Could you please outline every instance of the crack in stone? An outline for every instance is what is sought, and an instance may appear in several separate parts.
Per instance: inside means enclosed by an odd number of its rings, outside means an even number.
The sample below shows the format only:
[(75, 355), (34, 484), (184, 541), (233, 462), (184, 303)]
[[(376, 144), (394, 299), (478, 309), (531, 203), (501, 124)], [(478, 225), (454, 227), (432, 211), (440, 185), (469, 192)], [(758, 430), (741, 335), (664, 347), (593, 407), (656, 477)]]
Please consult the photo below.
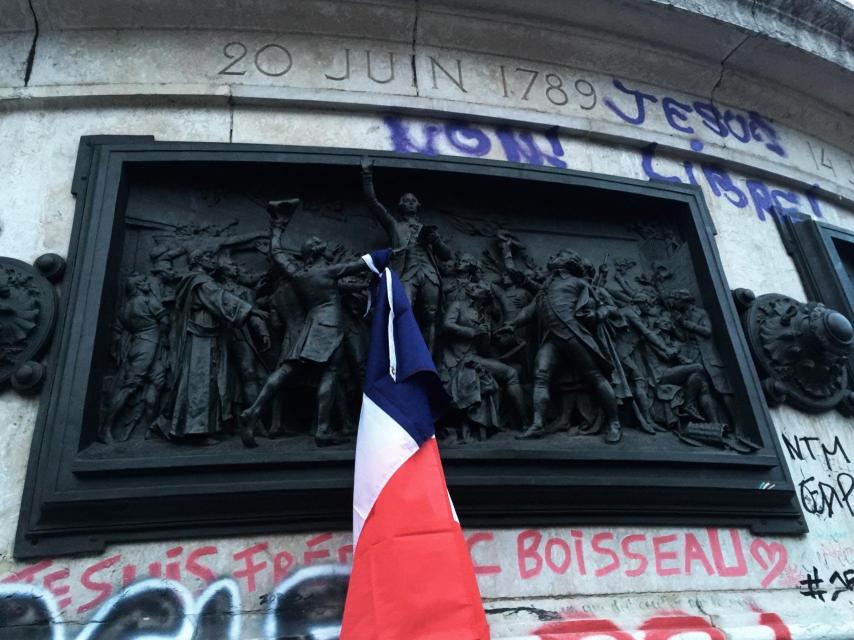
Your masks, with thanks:
[(416, 45), (420, 8), (420, 0), (414, 0), (414, 5), (415, 9), (411, 40), (411, 48), (410, 61), (412, 73), (413, 83), (416, 92), (416, 96), (420, 96), (417, 68), (415, 54), (416, 56)]
[(753, 37), (753, 34), (749, 33), (722, 59), (720, 66), (720, 71), (719, 76), (710, 93), (710, 102), (715, 105), (715, 94), (721, 85), (725, 74), (727, 62), (747, 41)]
[(560, 620), (561, 616), (558, 612), (546, 610), (531, 606), (521, 606), (517, 607), (509, 607), (485, 609), (485, 614), (517, 614), (523, 612), (528, 612), (533, 614), (537, 617), (539, 621), (551, 621)]
[(36, 12), (33, 6), (33, 0), (28, 0), (28, 5), (34, 21), (34, 30), (33, 37), (26, 61), (24, 80), (24, 87), (28, 86), (31, 75), (35, 57), (38, 39), (39, 39), (39, 23)]
[(229, 86), (228, 104), (229, 108), (229, 129), (228, 142), (231, 143), (233, 142), (234, 116), (234, 110), (235, 106), (234, 104), (233, 95), (231, 92), (231, 87)]
[[(737, 44), (723, 59), (720, 64), (720, 73), (718, 78), (710, 93), (710, 102), (715, 105), (715, 94), (721, 85), (726, 71), (726, 64), (731, 57), (751, 38), (757, 34), (751, 33), (747, 33), (742, 41)], [(753, 21), (756, 32), (761, 32), (756, 15), (758, 0), (752, 0), (750, 9), (751, 17)]]
[(694, 600), (694, 604), (701, 613), (703, 615), (709, 619), (710, 623), (714, 624), (712, 617), (704, 608), (703, 603), (699, 597)]

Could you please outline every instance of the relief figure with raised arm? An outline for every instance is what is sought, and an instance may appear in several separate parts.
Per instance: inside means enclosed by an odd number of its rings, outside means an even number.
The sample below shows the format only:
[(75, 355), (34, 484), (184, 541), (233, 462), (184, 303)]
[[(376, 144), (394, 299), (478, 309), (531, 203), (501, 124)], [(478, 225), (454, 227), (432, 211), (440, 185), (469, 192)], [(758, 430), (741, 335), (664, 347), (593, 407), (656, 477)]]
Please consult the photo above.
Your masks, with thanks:
[(264, 409), (273, 400), (276, 393), (287, 381), (307, 374), (320, 376), (316, 392), (316, 426), (313, 438), (319, 447), (347, 442), (350, 438), (333, 431), (331, 423), (338, 385), (339, 367), (341, 363), (344, 321), (339, 280), (346, 276), (370, 270), (362, 259), (341, 263), (330, 263), (327, 257), (327, 244), (317, 237), (310, 237), (302, 243), (298, 257), (287, 250), (284, 244), (284, 232), (290, 218), (299, 206), (299, 200), (291, 199), (280, 203), (271, 210), (274, 214), (271, 226), (270, 256), (276, 266), (279, 277), (291, 285), (304, 314), (304, 321), (298, 335), (282, 353), (274, 371), (269, 376), (251, 406), (241, 413), (241, 438), (246, 446), (256, 446), (254, 431)]
[(395, 254), (390, 265), (397, 272), (403, 283), (408, 297), (430, 350), (434, 349), (437, 331), (437, 322), (441, 299), (441, 278), (438, 262), (448, 260), (452, 257), (452, 252), (442, 239), (436, 227), (424, 224), (418, 216), (422, 204), (413, 193), (405, 193), (399, 198), (398, 207), (399, 217), (392, 215), (376, 196), (373, 181), (373, 168), (367, 160), (362, 162), (363, 189), (366, 199), (373, 214), (388, 236)]

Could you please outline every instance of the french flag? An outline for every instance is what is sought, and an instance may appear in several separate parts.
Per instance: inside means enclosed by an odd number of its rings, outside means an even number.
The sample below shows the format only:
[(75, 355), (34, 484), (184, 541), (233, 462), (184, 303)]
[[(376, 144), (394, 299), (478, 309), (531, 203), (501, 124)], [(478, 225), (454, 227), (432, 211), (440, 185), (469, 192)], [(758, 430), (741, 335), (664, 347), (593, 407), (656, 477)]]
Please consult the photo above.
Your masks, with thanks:
[(398, 276), (387, 267), (392, 252), (385, 250), (362, 256), (366, 263), (380, 277), (374, 297), (374, 310), (356, 451), (353, 512), (354, 559), (340, 634), (341, 640), (487, 640), (490, 636), (468, 548), (446, 487), (433, 426), (449, 403)]

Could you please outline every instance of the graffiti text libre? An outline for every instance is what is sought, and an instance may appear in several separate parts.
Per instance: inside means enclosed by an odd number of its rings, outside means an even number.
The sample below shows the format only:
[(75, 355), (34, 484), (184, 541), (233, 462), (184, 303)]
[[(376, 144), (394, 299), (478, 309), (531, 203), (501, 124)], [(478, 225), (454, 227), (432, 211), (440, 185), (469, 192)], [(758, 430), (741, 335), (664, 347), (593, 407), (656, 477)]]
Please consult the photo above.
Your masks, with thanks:
[[(403, 153), (417, 153), (427, 155), (460, 155), (470, 157), (497, 157), (508, 161), (555, 168), (571, 168), (570, 159), (558, 133), (557, 127), (534, 131), (502, 125), (479, 125), (458, 120), (438, 121), (409, 120), (396, 115), (388, 115), (383, 118), (392, 151)], [(650, 144), (642, 150), (639, 158), (642, 172), (649, 181), (707, 186), (710, 194), (721, 203), (745, 210), (753, 210), (760, 221), (776, 216), (790, 216), (797, 220), (809, 216), (822, 217), (820, 205), (813, 191), (800, 192), (772, 187), (760, 179), (737, 180), (718, 164), (706, 161), (695, 162), (684, 160), (676, 171), (662, 169), (656, 155), (657, 144)], [(695, 140), (693, 144), (696, 151), (702, 150), (702, 143)]]

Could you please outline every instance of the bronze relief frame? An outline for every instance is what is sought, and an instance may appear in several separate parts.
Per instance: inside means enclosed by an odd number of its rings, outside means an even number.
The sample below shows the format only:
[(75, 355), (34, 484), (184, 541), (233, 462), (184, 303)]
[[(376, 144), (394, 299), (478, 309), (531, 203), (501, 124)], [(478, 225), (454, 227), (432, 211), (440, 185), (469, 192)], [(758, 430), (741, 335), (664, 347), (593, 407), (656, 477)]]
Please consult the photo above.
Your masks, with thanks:
[(439, 430), (448, 481), (462, 521), (468, 526), (616, 523), (744, 525), (765, 533), (801, 533), (807, 530), (750, 358), (714, 243), (714, 229), (699, 189), (509, 163), (340, 149), (160, 142), (148, 137), (82, 137), (73, 184), (77, 207), (51, 370), (34, 436), (16, 546), (17, 557), (99, 550), (109, 542), (183, 536), (348, 528), (364, 321), (366, 273), (357, 257), (370, 250), (391, 245), (454, 404)]

